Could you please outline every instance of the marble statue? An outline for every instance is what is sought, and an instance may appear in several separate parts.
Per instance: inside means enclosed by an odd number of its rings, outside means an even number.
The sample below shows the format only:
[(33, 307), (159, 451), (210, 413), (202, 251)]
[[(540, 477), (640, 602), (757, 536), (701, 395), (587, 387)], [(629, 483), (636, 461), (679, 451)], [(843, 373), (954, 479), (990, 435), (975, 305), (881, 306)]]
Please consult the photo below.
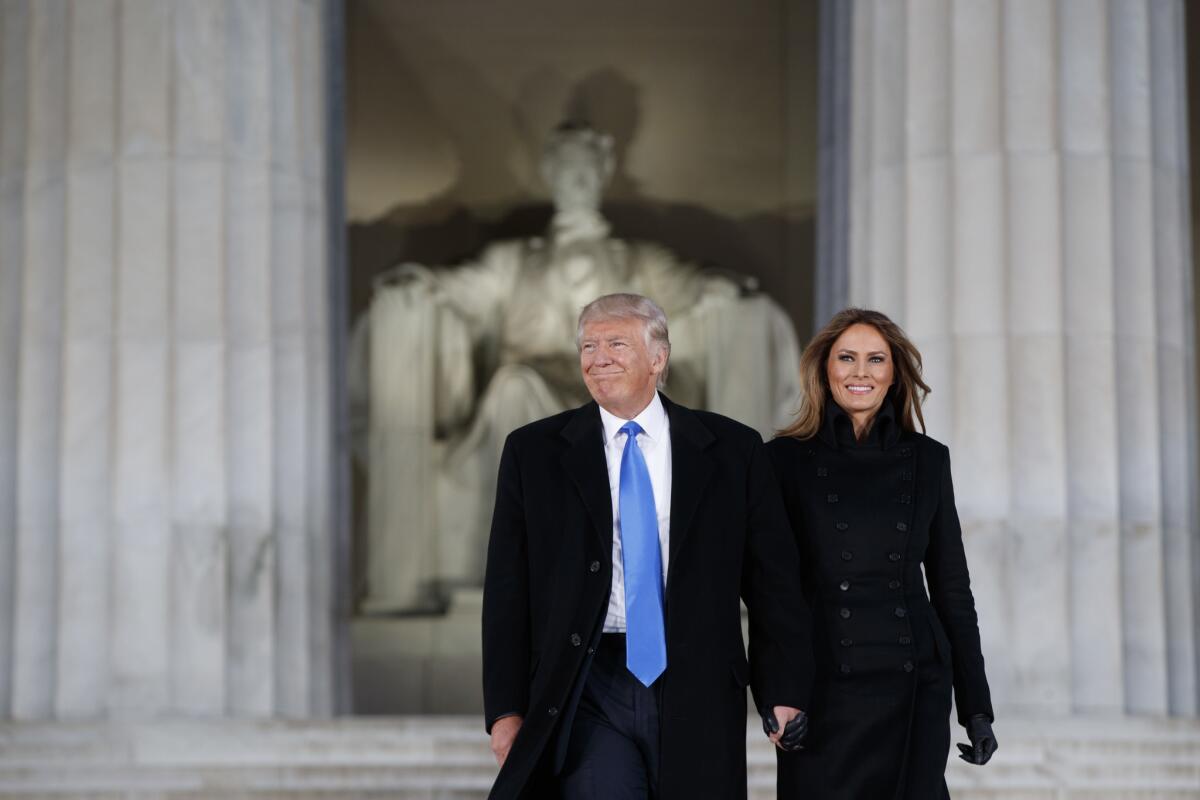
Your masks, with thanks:
[(587, 401), (575, 346), (576, 321), (582, 307), (597, 296), (623, 290), (653, 297), (671, 320), (672, 358), (666, 393), (683, 404), (720, 411), (769, 434), (791, 416), (797, 395), (798, 348), (792, 323), (775, 302), (727, 276), (708, 273), (652, 243), (615, 239), (601, 211), (602, 193), (615, 168), (612, 137), (587, 127), (564, 125), (554, 132), (541, 158), (541, 174), (553, 197), (555, 211), (546, 236), (494, 243), (469, 264), (437, 269), (406, 262), (377, 279), (370, 307), (356, 325), (349, 358), (351, 407), (368, 473), (366, 613), (436, 610), (455, 587), (481, 586), (498, 460), (506, 435), (516, 427)]

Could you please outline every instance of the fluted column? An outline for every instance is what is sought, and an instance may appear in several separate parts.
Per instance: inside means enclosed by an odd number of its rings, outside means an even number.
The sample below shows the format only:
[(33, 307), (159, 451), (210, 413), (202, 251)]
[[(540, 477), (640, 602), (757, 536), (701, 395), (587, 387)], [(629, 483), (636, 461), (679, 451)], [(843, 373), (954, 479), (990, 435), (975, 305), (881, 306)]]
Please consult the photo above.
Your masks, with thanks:
[(0, 715), (26, 719), (182, 714), (307, 716), (327, 710), (330, 697), (330, 487), (323, 4), (312, 0), (6, 0), (0, 7), (0, 614)]
[(1037, 712), (1118, 711), (1196, 715), (1197, 701), (1196, 463), (1191, 241), (1188, 202), (1183, 5), (1179, 0), (907, 0), (853, 0), (849, 52), (836, 76), (851, 92), (838, 155), (848, 160), (843, 186), (822, 187), (827, 199), (845, 188), (848, 221), (841, 290), (824, 270), (818, 294), (842, 295), (830, 304), (875, 306), (898, 319), (921, 346), (933, 392), (926, 407), (932, 435), (950, 444), (990, 676), (1000, 705)]

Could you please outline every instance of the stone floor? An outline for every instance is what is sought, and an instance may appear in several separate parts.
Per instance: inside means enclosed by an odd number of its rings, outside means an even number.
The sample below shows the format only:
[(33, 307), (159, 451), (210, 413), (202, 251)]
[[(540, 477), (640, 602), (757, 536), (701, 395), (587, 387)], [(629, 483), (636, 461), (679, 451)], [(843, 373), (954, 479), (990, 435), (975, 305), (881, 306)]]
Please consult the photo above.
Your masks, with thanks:
[[(72, 800), (193, 800), (204, 798), (260, 800), (372, 799), (419, 800), (483, 800), (495, 770), (478, 720), (472, 717), (397, 717), (298, 722), (211, 721), (120, 723), (7, 723), (0, 725), (0, 798)], [(1136, 719), (1007, 720), (996, 726), (1002, 749), (985, 769), (971, 768), (952, 758), (947, 777), (955, 800), (1200, 800), (1200, 723), (1193, 721)], [(753, 726), (748, 729), (751, 800), (773, 799), (774, 757)]]

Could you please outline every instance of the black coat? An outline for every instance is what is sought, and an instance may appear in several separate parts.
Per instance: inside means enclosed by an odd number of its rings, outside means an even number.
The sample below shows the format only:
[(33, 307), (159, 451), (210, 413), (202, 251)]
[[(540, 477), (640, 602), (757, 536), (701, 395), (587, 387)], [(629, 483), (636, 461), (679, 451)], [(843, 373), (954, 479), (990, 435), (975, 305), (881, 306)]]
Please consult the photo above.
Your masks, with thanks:
[(900, 429), (889, 401), (881, 410), (866, 441), (856, 443), (848, 416), (829, 398), (823, 428), (812, 439), (777, 438), (767, 445), (800, 548), (805, 594), (811, 609), (816, 672), (812, 701), (811, 745), (802, 753), (779, 755), (779, 798), (878, 800), (889, 797), (924, 800), (948, 797), (943, 776), (948, 752), (951, 684), (961, 722), (976, 714), (992, 715), (973, 598), (953, 493), (948, 448), (926, 436)]
[[(660, 800), (706, 797), (729, 799), (746, 797), (746, 685), (751, 684), (757, 702), (806, 708), (812, 667), (806, 609), (797, 584), (798, 557), (761, 437), (751, 429), (719, 415), (682, 408), (662, 398), (670, 423), (673, 472), (668, 573), (665, 595), (667, 668), (660, 680)], [(506, 712), (523, 713), (524, 723), (491, 792), (490, 798), (546, 797), (557, 734), (588, 652), (602, 625), (611, 588), (612, 512), (600, 414), (595, 402), (518, 429), (509, 436), (502, 455), (486, 570), (483, 616), (484, 699), (487, 725)], [(743, 645), (739, 597), (745, 599), (751, 622), (749, 662)]]

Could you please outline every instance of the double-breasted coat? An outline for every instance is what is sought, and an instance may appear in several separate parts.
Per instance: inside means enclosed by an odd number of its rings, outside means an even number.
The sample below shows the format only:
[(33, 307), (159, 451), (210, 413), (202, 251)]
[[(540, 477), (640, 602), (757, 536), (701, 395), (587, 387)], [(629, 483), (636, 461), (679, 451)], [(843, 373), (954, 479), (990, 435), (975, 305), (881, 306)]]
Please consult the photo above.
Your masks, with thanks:
[(850, 419), (829, 397), (820, 433), (808, 440), (780, 437), (767, 444), (799, 545), (805, 594), (811, 608), (815, 666), (809, 746), (803, 752), (778, 754), (780, 798), (875, 800), (886, 798), (929, 800), (948, 797), (944, 777), (948, 751), (952, 686), (960, 721), (992, 712), (962, 536), (954, 501), (948, 448), (925, 435), (902, 430), (888, 396), (864, 442), (855, 440)]
[[(798, 583), (798, 556), (764, 446), (756, 431), (719, 415), (683, 408), (663, 398), (670, 425), (672, 460), (671, 522), (665, 600), (667, 667), (659, 681), (660, 753), (659, 800), (707, 797), (735, 800), (746, 796), (746, 686), (750, 683), (757, 703), (807, 708), (812, 666), (807, 614)], [(507, 438), (502, 457), (486, 569), (483, 617), (484, 700), (488, 728), (499, 715), (522, 713), (524, 722), (494, 785), (490, 798), (548, 797), (559, 737), (568, 732), (574, 694), (602, 625), (612, 584), (612, 506), (598, 405), (591, 403), (518, 429)], [(749, 661), (743, 644), (739, 598), (744, 599), (751, 617)]]

